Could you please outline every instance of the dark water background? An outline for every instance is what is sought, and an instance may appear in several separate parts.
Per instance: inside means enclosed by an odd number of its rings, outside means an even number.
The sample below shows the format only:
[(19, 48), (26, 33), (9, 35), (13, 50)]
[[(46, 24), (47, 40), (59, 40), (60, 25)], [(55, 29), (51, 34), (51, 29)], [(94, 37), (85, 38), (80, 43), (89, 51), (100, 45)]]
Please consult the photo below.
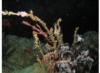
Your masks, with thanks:
[[(33, 10), (35, 15), (39, 16), (42, 19), (47, 23), (49, 27), (53, 25), (59, 17), (61, 17), (63, 21), (62, 21), (61, 25), (62, 29), (62, 31), (64, 34), (64, 41), (67, 42), (72, 42), (73, 34), (75, 27), (78, 26), (80, 27), (79, 33), (84, 33), (88, 31), (97, 31), (98, 33), (98, 0), (5, 0), (1, 1), (3, 2), (2, 6), (3, 8), (1, 9), (5, 10), (16, 11), (14, 12), (19, 11), (26, 11)], [(7, 17), (3, 17), (3, 19), (8, 19), (10, 21), (10, 25), (9, 25), (10, 27), (3, 26), (5, 27), (3, 27), (3, 31), (7, 34), (12, 34), (20, 36), (32, 37), (31, 36), (30, 28), (26, 27), (23, 25), (21, 23), (22, 18), (12, 16), (11, 18)]]

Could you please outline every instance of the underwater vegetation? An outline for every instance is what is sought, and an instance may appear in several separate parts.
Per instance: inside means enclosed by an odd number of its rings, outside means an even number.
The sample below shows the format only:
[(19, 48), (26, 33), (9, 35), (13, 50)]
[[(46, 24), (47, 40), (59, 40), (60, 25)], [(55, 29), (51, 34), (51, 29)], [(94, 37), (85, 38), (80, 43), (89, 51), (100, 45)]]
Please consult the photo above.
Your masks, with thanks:
[[(33, 24), (32, 24), (29, 22), (24, 20), (22, 21), (23, 25), (24, 25), (31, 28), (32, 29), (33, 39), (22, 38), (15, 36), (13, 36), (9, 35), (5, 37), (6, 39), (7, 40), (3, 41), (4, 43), (7, 42), (8, 44), (3, 45), (3, 48), (6, 48), (6, 54), (4, 54), (3, 59), (3, 72), (6, 73), (94, 73), (92, 70), (93, 67), (97, 66), (98, 60), (98, 33), (93, 31), (90, 31), (83, 34), (78, 34), (79, 27), (76, 27), (73, 36), (73, 40), (72, 44), (67, 43), (69, 42), (64, 43), (63, 40), (63, 35), (60, 23), (63, 20), (60, 18), (53, 24), (55, 25), (49, 28), (45, 22), (37, 16), (33, 14), (33, 11), (28, 12), (22, 11), (17, 12), (7, 11), (3, 11), (2, 14), (10, 17), (11, 16), (17, 16), (23, 18), (28, 18), (37, 23)], [(45, 42), (41, 42), (41, 37), (38, 36), (42, 36), (45, 40)], [(7, 49), (8, 48), (10, 49)]]

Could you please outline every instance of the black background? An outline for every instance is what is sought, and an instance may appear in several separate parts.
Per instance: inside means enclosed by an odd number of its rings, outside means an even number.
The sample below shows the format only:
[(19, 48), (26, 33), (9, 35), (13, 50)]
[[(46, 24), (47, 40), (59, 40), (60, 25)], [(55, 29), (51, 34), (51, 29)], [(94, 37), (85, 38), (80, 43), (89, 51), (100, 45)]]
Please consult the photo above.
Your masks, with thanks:
[[(39, 16), (42, 19), (47, 23), (49, 27), (53, 25), (59, 17), (61, 17), (63, 21), (62, 21), (61, 25), (62, 31), (64, 34), (64, 41), (67, 42), (72, 42), (74, 30), (75, 30), (75, 27), (79, 26), (80, 28), (79, 32), (80, 34), (84, 33), (88, 31), (94, 31), (98, 32), (98, 0), (3, 0), (2, 7), (3, 7), (2, 10), (8, 10), (17, 12), (18, 11), (28, 11), (33, 10), (35, 15)], [(13, 16), (11, 17), (3, 16), (3, 20), (6, 19), (8, 19), (9, 20), (11, 25), (9, 25), (10, 27), (3, 26), (5, 27), (3, 27), (3, 31), (7, 34), (11, 34), (20, 36), (31, 37), (31, 32), (30, 28), (26, 27), (23, 25), (21, 23), (22, 18)]]

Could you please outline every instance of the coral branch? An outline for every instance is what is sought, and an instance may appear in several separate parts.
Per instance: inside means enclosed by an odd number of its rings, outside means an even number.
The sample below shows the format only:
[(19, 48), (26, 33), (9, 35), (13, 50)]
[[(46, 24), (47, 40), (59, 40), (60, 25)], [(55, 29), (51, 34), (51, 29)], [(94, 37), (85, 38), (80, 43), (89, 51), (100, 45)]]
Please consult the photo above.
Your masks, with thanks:
[(46, 39), (47, 37), (47, 33), (45, 33), (42, 29), (38, 29), (38, 28), (25, 21), (22, 22), (22, 23), (32, 28), (32, 30), (36, 31), (37, 33), (45, 37)]
[(76, 27), (75, 31), (74, 32), (74, 37), (72, 46), (74, 46), (77, 41), (77, 36), (76, 38), (77, 34), (77, 33), (79, 29), (79, 27)]
[[(60, 43), (58, 42), (62, 43), (61, 39), (62, 40), (61, 28), (60, 27), (61, 18), (58, 19), (54, 27), (54, 30), (53, 28), (49, 28), (51, 29), (49, 30), (46, 23), (38, 17), (33, 14), (33, 11), (31, 11), (28, 13), (24, 11), (15, 12), (9, 11), (3, 11), (2, 14), (5, 15), (11, 16), (12, 15), (24, 17), (28, 17), (32, 19), (32, 20), (37, 22), (43, 26), (43, 28), (47, 31), (45, 32), (41, 29), (40, 28), (38, 25), (39, 28), (37, 28), (37, 27), (32, 25), (29, 23), (25, 21), (23, 21), (24, 24), (30, 27), (34, 30), (38, 32), (38, 34), (40, 34), (44, 36), (49, 42), (50, 43), (51, 41), (52, 45), (48, 44), (54, 49), (57, 48), (57, 43)], [(47, 35), (48, 35), (48, 36), (47, 37)], [(56, 38), (58, 39), (55, 39)], [(50, 47), (49, 46), (49, 48), (50, 48)]]
[(24, 11), (15, 12), (9, 11), (3, 11), (2, 14), (5, 15), (11, 16), (12, 15), (24, 17), (28, 17), (32, 19), (32, 20), (37, 22), (41, 24), (48, 33), (49, 33), (49, 31), (48, 27), (47, 27), (45, 22), (38, 17), (34, 15), (33, 16), (33, 12), (31, 10), (30, 13), (28, 13)]

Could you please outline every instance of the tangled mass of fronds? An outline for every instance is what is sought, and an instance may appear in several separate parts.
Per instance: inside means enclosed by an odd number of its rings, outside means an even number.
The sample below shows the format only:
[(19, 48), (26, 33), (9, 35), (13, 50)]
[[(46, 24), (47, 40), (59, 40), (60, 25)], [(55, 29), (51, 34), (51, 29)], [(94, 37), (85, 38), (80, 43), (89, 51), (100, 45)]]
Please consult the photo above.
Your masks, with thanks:
[[(83, 37), (77, 33), (79, 28), (78, 26), (76, 29), (75, 29), (73, 42), (71, 46), (70, 45), (69, 43), (64, 43), (63, 40), (63, 34), (61, 32), (60, 22), (62, 21), (61, 18), (59, 18), (52, 28), (48, 28), (46, 23), (38, 17), (34, 15), (32, 11), (28, 12), (30, 13), (24, 12), (16, 12), (18, 13), (5, 11), (2, 14), (4, 15), (11, 16), (13, 15), (22, 17), (26, 17), (31, 18), (34, 22), (35, 20), (36, 24), (32, 24), (26, 21), (22, 21), (23, 24), (27, 26), (32, 28), (33, 32), (32, 31), (33, 37), (36, 40), (32, 43), (34, 44), (32, 49), (32, 53), (35, 57), (36, 61), (41, 65), (42, 68), (43, 66), (46, 72), (47, 73), (92, 73), (90, 72), (94, 62), (95, 62), (95, 58), (92, 58), (90, 55), (90, 50), (89, 45), (96, 50), (98, 49), (96, 48), (95, 48), (93, 44), (89, 43), (87, 40), (89, 38)], [(42, 41), (40, 41), (39, 35), (43, 36), (46, 41), (42, 46)], [(87, 43), (85, 42), (87, 41)]]

